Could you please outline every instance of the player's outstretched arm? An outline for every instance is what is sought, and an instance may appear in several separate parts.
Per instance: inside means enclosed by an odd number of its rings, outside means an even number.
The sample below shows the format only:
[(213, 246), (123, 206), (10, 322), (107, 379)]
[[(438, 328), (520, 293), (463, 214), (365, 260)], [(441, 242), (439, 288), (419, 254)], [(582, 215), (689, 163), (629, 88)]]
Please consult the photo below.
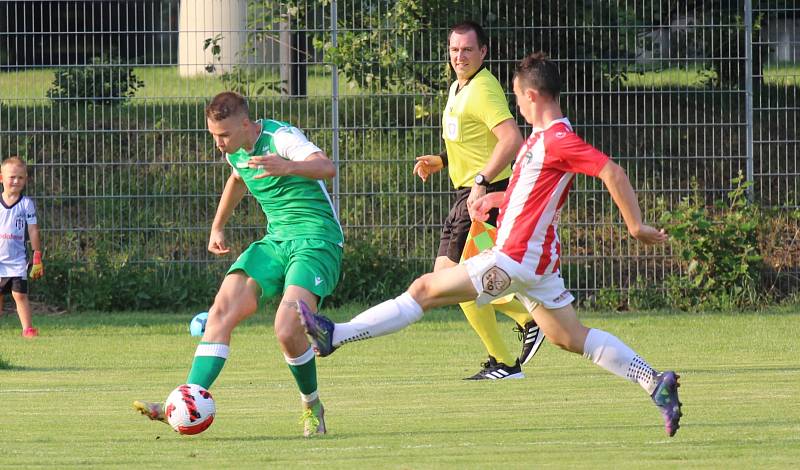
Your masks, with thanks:
[(231, 251), (226, 245), (224, 235), (224, 228), (230, 216), (235, 208), (245, 195), (246, 186), (240, 176), (233, 173), (228, 179), (222, 193), (215, 217), (212, 225), (209, 239), (208, 250), (213, 253), (219, 255), (227, 254)]
[(639, 241), (648, 244), (664, 243), (668, 238), (664, 230), (643, 224), (641, 212), (635, 192), (624, 170), (612, 161), (608, 161), (597, 176), (604, 182), (612, 198), (619, 209), (630, 234)]

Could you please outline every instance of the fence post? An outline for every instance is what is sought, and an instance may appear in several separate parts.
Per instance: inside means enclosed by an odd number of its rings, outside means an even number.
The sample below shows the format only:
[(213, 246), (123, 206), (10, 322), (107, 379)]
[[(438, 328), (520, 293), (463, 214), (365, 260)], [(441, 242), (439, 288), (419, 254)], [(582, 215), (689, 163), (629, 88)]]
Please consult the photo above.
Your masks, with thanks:
[[(338, 117), (339, 101), (339, 96), (338, 69), (336, 64), (332, 62), (331, 66), (332, 102), (332, 141), (331, 145), (332, 159), (337, 169), (336, 174), (333, 179), (333, 195), (334, 209), (338, 219), (340, 211), (340, 188), (339, 165), (340, 161), (339, 156), (339, 121)], [(330, 1), (331, 13), (331, 39), (332, 47), (337, 48), (337, 25), (338, 21), (337, 0)]]
[[(754, 181), (754, 147), (753, 92), (753, 29), (752, 6), (752, 0), (746, 0), (744, 5), (745, 43), (745, 106), (746, 132), (746, 180), (751, 183)], [(748, 190), (748, 196), (751, 201), (753, 197), (753, 185)]]

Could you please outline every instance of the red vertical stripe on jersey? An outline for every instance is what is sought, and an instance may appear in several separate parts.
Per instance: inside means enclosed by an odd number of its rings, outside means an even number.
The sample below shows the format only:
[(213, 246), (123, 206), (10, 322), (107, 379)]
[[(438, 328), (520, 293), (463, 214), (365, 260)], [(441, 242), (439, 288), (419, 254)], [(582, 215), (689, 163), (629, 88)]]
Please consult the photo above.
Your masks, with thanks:
[[(560, 260), (561, 250), (561, 246), (556, 233), (555, 225), (552, 221), (547, 229), (547, 233), (545, 239), (541, 256), (535, 272), (538, 275), (548, 274), (557, 271)], [(556, 206), (556, 213), (558, 213), (564, 204), (571, 188), (574, 177), (573, 175), (565, 186), (560, 196)], [(547, 272), (547, 269), (553, 260), (555, 254), (556, 264), (553, 270)]]
[(497, 220), (497, 227), (499, 227), (505, 215), (511, 195), (518, 180), (522, 168), (521, 161), (523, 157), (527, 152), (530, 147), (530, 143), (533, 136), (530, 136), (523, 144), (517, 154), (512, 171), (512, 175), (510, 179), (509, 185), (504, 193), (504, 197), (499, 209), (499, 214)]
[(528, 242), (534, 237), (534, 231), (543, 211), (544, 207), (542, 206), (537, 207), (537, 200), (530, 194), (523, 207), (521, 214), (515, 219), (509, 235), (502, 247), (502, 251), (516, 261), (521, 263), (525, 255), (529, 250)]
[(566, 201), (576, 173), (597, 176), (609, 159), (603, 153), (589, 145), (572, 132), (571, 126), (565, 117), (552, 122), (544, 130), (537, 130), (530, 136), (517, 154), (512, 177), (500, 209), (498, 224), (497, 248), (514, 260), (539, 275), (556, 272), (560, 269), (561, 246), (557, 232), (559, 213)]
[(511, 220), (507, 220), (511, 225), (508, 230), (508, 235), (501, 241), (498, 233), (498, 243), (502, 251), (520, 264), (528, 250), (528, 243), (532, 237), (543, 208), (537, 206), (536, 189), (542, 187), (540, 180), (543, 172), (538, 171), (533, 182), (524, 181), (520, 188), (520, 176), (523, 170), (531, 165), (541, 165), (542, 155), (533, 154), (526, 164), (525, 160), (528, 154), (534, 151), (537, 142), (541, 137), (541, 133), (531, 135), (519, 155), (514, 170), (514, 175), (507, 191), (507, 197), (504, 206), (507, 211), (510, 199), (518, 195), (519, 191), (526, 192), (527, 196), (520, 210)]

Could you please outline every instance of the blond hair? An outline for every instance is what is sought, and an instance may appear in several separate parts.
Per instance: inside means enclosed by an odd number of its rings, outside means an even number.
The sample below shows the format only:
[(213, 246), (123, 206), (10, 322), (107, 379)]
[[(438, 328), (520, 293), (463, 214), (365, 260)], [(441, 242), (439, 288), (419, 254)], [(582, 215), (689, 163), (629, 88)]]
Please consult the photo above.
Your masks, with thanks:
[(27, 165), (23, 159), (17, 156), (11, 156), (4, 159), (0, 165), (0, 169), (11, 165), (15, 165), (23, 168), (27, 173)]

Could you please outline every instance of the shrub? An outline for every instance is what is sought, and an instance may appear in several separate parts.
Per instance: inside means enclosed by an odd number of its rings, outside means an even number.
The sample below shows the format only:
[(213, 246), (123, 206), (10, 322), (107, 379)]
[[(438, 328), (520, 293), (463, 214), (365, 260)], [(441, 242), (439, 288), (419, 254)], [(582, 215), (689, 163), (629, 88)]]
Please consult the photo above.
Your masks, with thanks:
[(56, 70), (54, 80), (51, 87), (47, 92), (47, 96), (55, 102), (62, 101), (67, 101), (81, 102), (90, 101), (96, 104), (122, 104), (135, 95), (136, 90), (144, 85), (143, 81), (137, 78), (132, 67), (120, 65), (118, 61), (94, 57), (90, 65), (83, 67), (76, 67), (60, 68)]
[[(74, 311), (100, 310), (105, 311), (148, 310), (162, 310), (210, 307), (224, 274), (227, 263), (195, 265), (189, 262), (168, 261), (150, 262), (136, 262), (130, 260), (142, 257), (136, 250), (102, 240), (94, 240), (95, 245), (80, 247), (82, 241), (66, 239), (61, 241), (62, 249), (56, 248), (48, 252), (47, 275), (32, 285), (32, 295), (52, 305)], [(424, 268), (410, 260), (396, 257), (389, 252), (377, 236), (367, 241), (350, 239), (346, 242), (340, 281), (332, 296), (326, 301), (326, 305), (337, 306), (351, 302), (373, 303), (398, 296)], [(70, 250), (82, 252), (83, 261), (78, 263), (71, 260)]]
[(702, 197), (698, 192), (682, 200), (675, 210), (666, 213), (662, 219), (663, 225), (670, 227), (670, 234), (676, 242), (681, 268), (681, 274), (666, 278), (667, 295), (673, 307), (685, 310), (696, 308), (708, 308), (712, 309), (753, 306), (759, 302), (760, 274), (762, 257), (759, 248), (758, 231), (761, 220), (761, 210), (747, 199), (747, 191), (751, 183), (745, 182), (741, 173), (731, 181), (735, 187), (728, 194), (727, 200), (716, 200), (711, 211), (703, 204)]
[(44, 299), (47, 303), (73, 311), (99, 310), (108, 311), (163, 309), (207, 308), (213, 300), (214, 294), (222, 276), (220, 271), (204, 266), (194, 266), (188, 263), (162, 261), (158, 262), (138, 263), (129, 261), (132, 255), (113, 248), (106, 243), (101, 243), (97, 248), (84, 252), (84, 262), (77, 263), (56, 250), (47, 263), (47, 275), (32, 285), (32, 295)]
[(355, 302), (370, 304), (396, 297), (420, 274), (412, 262), (396, 257), (390, 253), (375, 239), (366, 240), (355, 240), (349, 239), (345, 245), (340, 281), (328, 302), (334, 306)]

